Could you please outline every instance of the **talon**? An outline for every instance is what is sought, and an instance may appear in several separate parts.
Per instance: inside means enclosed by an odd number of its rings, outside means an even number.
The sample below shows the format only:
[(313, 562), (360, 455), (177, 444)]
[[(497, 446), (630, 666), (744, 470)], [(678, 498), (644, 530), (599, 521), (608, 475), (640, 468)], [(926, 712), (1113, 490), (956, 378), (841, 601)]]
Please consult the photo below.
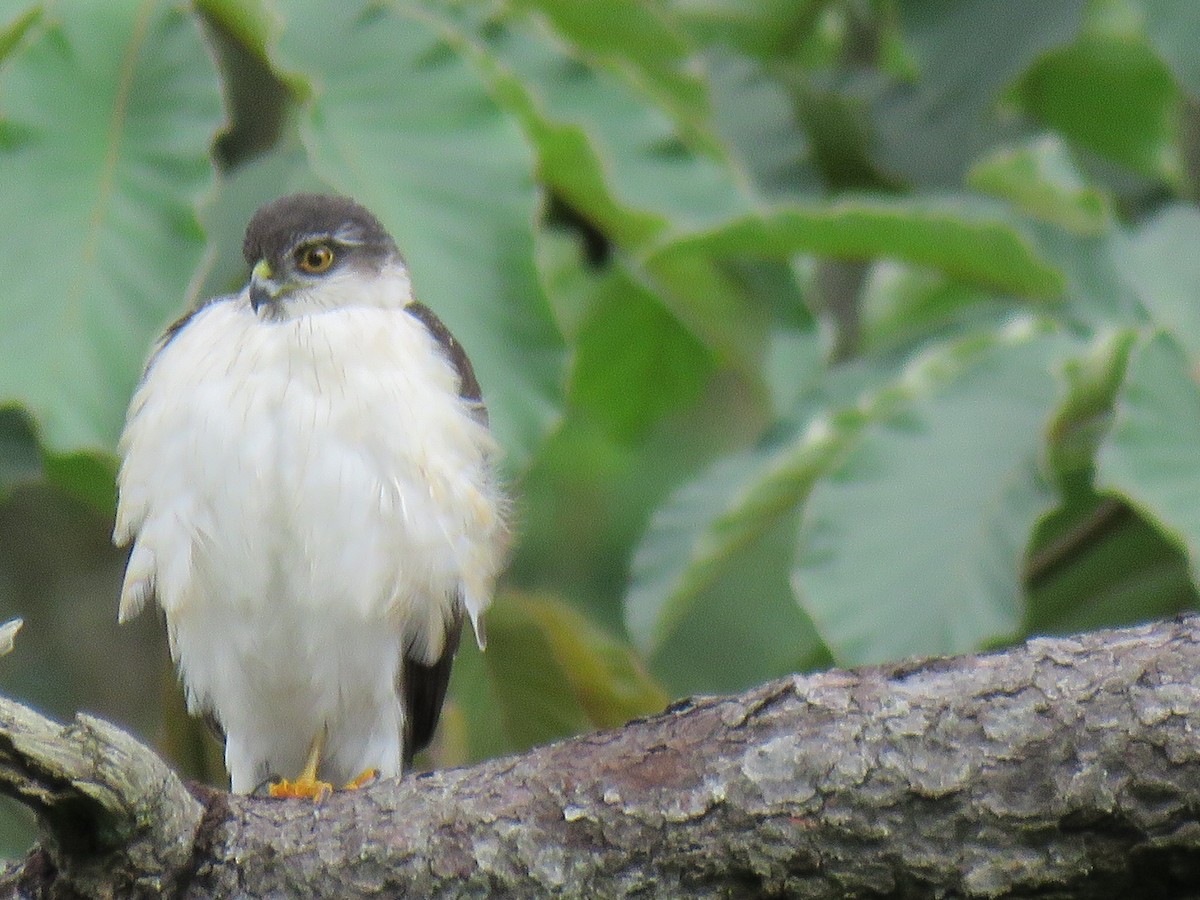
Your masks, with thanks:
[(304, 768), (296, 780), (290, 781), (283, 779), (269, 786), (269, 796), (277, 798), (311, 799), (314, 804), (319, 804), (334, 791), (331, 783), (319, 780), (317, 776), (325, 740), (325, 732), (323, 728), (313, 739)]
[(367, 786), (375, 782), (379, 777), (379, 770), (376, 768), (368, 768), (344, 786), (343, 790), (357, 790)]
[(294, 781), (284, 779), (271, 784), (268, 789), (269, 796), (274, 798), (311, 799), (314, 804), (319, 804), (332, 793), (333, 787), (330, 783), (302, 776)]

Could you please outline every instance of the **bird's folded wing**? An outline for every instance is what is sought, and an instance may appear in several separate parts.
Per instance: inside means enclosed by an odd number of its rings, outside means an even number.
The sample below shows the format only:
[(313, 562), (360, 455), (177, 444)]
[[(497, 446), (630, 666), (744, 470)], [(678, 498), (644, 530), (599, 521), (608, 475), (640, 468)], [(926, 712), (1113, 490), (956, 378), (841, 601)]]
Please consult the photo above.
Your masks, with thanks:
[(463, 623), (461, 604), (455, 603), (453, 620), (448, 623), (443, 649), (439, 658), (431, 664), (424, 664), (406, 653), (402, 665), (398, 690), (405, 708), (404, 761), (404, 769), (409, 768), (416, 753), (428, 746), (438, 723), (445, 697), (455, 655), (460, 642)]

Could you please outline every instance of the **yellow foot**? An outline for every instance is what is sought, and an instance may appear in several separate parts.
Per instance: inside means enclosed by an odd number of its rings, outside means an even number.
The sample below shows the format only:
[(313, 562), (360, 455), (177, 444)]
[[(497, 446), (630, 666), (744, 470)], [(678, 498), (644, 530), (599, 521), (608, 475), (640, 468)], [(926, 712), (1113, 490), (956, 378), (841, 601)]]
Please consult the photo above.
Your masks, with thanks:
[(375, 768), (368, 768), (344, 786), (343, 790), (357, 790), (367, 786), (375, 782), (379, 777), (379, 770)]
[(269, 796), (276, 798), (287, 798), (310, 799), (316, 804), (321, 803), (334, 790), (330, 783), (303, 776), (294, 781), (282, 780), (269, 785)]

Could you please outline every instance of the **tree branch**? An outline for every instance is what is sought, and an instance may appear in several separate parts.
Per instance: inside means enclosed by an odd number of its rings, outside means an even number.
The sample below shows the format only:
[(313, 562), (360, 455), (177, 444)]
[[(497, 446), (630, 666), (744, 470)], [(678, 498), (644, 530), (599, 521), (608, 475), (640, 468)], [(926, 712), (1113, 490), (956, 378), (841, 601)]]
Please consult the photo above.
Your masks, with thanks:
[(1043, 639), (994, 655), (930, 660), (782, 679), (738, 696), (688, 700), (655, 717), (469, 768), (426, 774), (334, 796), (321, 805), (204, 793), (206, 814), (150, 752), (93, 718), (63, 729), (10, 702), (0, 707), (0, 788), (33, 806), (43, 826), (43, 848), (0, 876), (0, 893), (21, 897), (70, 894), (126, 896), (174, 890), (181, 896), (542, 896), (1035, 897), (1108, 898), (1194, 896), (1200, 869), (1200, 616), (1172, 622), (1061, 639)]
[(36, 869), (61, 871), (74, 892), (89, 896), (118, 896), (111, 891), (119, 886), (125, 894), (170, 895), (179, 877), (190, 868), (194, 838), (204, 809), (159, 757), (120, 729), (100, 719), (80, 714), (72, 725), (62, 726), (15, 702), (0, 698), (0, 791), (31, 807), (38, 820), (41, 850), (34, 853)]

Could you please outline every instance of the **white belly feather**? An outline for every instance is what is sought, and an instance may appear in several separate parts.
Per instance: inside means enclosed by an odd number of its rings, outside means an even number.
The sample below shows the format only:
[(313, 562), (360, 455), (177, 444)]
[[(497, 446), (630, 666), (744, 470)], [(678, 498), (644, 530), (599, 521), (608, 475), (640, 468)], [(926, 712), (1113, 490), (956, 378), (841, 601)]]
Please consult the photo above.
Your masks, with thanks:
[(443, 649), (445, 627), (460, 596), (473, 623), (488, 603), (503, 544), (492, 439), (459, 398), (457, 377), (422, 324), (403, 310), (356, 307), (265, 323), (239, 298), (211, 304), (195, 315), (155, 359), (152, 374), (135, 395), (124, 438), (116, 538), (135, 540), (122, 599), (122, 618), (136, 614), (147, 597), (155, 596), (165, 612), (172, 646), (193, 708), (212, 708), (227, 734), (226, 758), (236, 792), (249, 790), (269, 773), (294, 777), (317, 730), (328, 727), (325, 777), (342, 782), (373, 766), (388, 775), (400, 772), (402, 709), (394, 688), (403, 651), (433, 662)]

